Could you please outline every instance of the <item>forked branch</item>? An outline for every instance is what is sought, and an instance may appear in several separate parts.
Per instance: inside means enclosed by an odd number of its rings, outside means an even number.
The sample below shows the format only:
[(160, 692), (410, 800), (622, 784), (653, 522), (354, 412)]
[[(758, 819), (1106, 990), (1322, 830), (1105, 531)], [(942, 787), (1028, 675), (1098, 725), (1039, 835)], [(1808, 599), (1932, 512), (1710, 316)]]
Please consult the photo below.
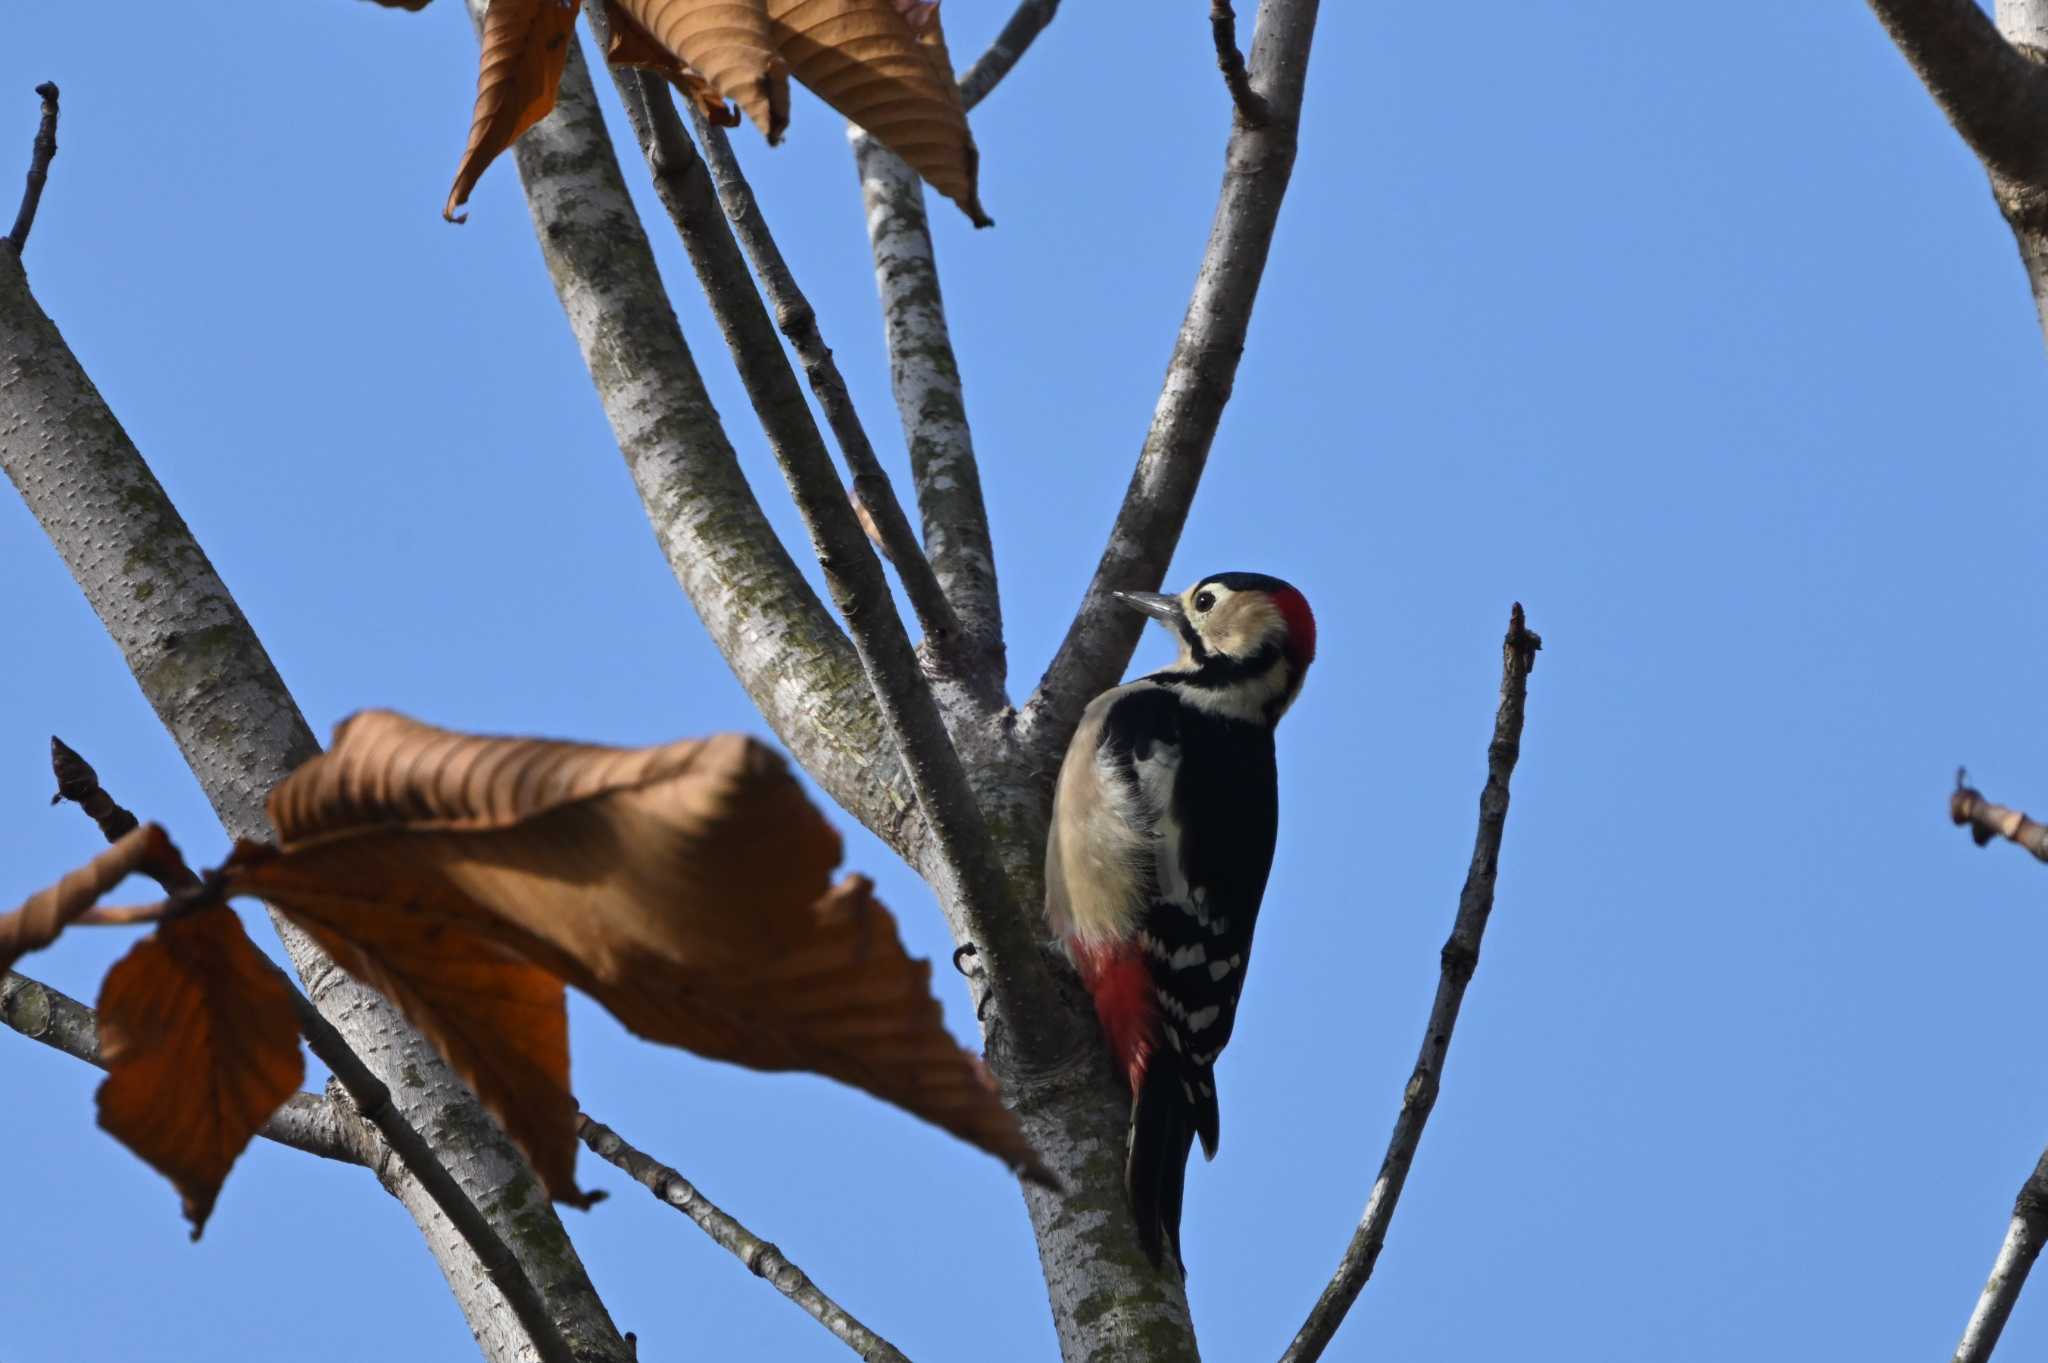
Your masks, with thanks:
[(1026, 1056), (1046, 1058), (1061, 1048), (1063, 1022), (1030, 1005), (1049, 996), (1048, 972), (1031, 930), (1011, 899), (1009, 883), (930, 686), (896, 612), (879, 560), (851, 507), (703, 166), (668, 97), (667, 87), (637, 72), (621, 72), (618, 80), (662, 199), (681, 236), (803, 519), (827, 581), (933, 841), (951, 892), (943, 895), (956, 938), (977, 943), (1001, 1025)]
[(1238, 114), (1251, 126), (1264, 126), (1270, 115), (1264, 99), (1252, 88), (1244, 57), (1237, 44), (1235, 12), (1230, 0), (1211, 0), (1210, 18), (1214, 45), (1220, 71)]
[(1542, 640), (1527, 628), (1522, 606), (1516, 603), (1504, 641), (1501, 696), (1488, 755), (1488, 776), (1482, 791), (1474, 850), (1450, 936), (1441, 951), (1439, 982), (1419, 1052), (1388, 1147), (1359, 1224), (1331, 1280), (1282, 1358), (1280, 1363), (1311, 1363), (1320, 1357), (1374, 1269), (1423, 1132), (1438, 1095), (1449, 1046), (1467, 986), (1475, 970), (1491, 909), (1509, 800), (1509, 783), (1519, 755), (1529, 676)]

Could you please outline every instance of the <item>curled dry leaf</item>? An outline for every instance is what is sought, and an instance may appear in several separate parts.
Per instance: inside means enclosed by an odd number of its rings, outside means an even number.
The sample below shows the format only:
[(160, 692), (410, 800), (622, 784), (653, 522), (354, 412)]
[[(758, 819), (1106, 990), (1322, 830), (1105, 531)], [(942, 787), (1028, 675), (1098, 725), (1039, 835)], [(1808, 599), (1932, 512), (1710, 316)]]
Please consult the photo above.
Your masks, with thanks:
[(978, 227), (992, 225), (978, 200), (978, 156), (952, 69), (936, 6), (902, 6), (898, 0), (766, 0), (776, 46), (797, 79), (911, 165), (929, 184), (954, 201)]
[(612, 35), (606, 54), (609, 64), (647, 67), (663, 73), (708, 110), (724, 111), (726, 97), (737, 103), (772, 143), (779, 141), (788, 122), (787, 68), (774, 49), (763, 0), (606, 0)]
[(227, 869), (233, 892), (259, 895), (317, 934), (343, 965), (386, 993), (438, 1046), (527, 1150), (554, 1196), (575, 1197), (568, 1173), (575, 1140), (559, 981), (582, 988), (640, 1036), (759, 1069), (805, 1069), (837, 1078), (902, 1107), (1042, 1179), (1050, 1179), (980, 1064), (945, 1031), (927, 964), (905, 954), (892, 918), (860, 876), (830, 885), (841, 842), (773, 751), (737, 734), (637, 750), (457, 735), (380, 711), (347, 720), (331, 748), (281, 783), (269, 802), (281, 849), (240, 848)]
[(182, 865), (182, 859), (161, 826), (151, 823), (133, 829), (84, 866), (65, 875), (58, 883), (34, 894), (16, 911), (0, 917), (0, 973), (4, 973), (23, 955), (46, 946), (97, 902), (102, 895), (130, 874), (153, 866)]
[(233, 911), (217, 904), (164, 922), (109, 971), (98, 1000), (101, 1053), (110, 1075), (98, 1091), (99, 1125), (175, 1183), (195, 1239), (199, 1238), (226, 1175), (255, 1132), (301, 1084), (304, 1073), (296, 1014), (287, 985), (247, 937)]
[(443, 213), (449, 221), (463, 221), (456, 211), (465, 203), (484, 170), (502, 151), (553, 108), (581, 0), (493, 0), (485, 16), (477, 93), (470, 136)]

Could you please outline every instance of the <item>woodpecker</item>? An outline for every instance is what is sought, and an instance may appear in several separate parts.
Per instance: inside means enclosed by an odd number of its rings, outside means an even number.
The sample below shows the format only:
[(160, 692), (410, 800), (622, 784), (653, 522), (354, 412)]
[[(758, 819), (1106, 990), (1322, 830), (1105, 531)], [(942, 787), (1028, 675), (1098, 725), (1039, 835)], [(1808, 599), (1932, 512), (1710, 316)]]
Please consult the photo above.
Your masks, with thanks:
[(1314, 618), (1302, 593), (1282, 580), (1232, 571), (1205, 578), (1177, 596), (1118, 591), (1118, 600), (1171, 628), (1179, 642), (1179, 659), (1164, 670), (1106, 691), (1087, 706), (1058, 774), (1046, 859), (1047, 918), (1094, 999), (1095, 1010), (1132, 1096), (1124, 1178), (1143, 1247), (1156, 1265), (1169, 1245), (1178, 1264), (1185, 1166), (1196, 1135), (1213, 1159), (1220, 1130), (1213, 1064), (1231, 1036), (1277, 833), (1276, 725), (1298, 693), (1317, 646)]

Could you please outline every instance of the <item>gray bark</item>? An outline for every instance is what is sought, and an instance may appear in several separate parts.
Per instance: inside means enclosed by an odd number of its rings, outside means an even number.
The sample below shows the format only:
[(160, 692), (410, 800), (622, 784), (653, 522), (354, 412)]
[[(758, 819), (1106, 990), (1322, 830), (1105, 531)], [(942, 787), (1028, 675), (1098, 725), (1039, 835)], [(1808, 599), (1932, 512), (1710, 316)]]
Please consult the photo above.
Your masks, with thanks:
[(1019, 913), (928, 679), (894, 608), (879, 560), (845, 495), (820, 433), (713, 189), (707, 168), (688, 139), (663, 84), (635, 72), (618, 80), (665, 206), (677, 228), (797, 507), (921, 812), (933, 853), (943, 861), (960, 893), (950, 901), (956, 938), (976, 942), (998, 1018), (1027, 1053), (1044, 1054), (1059, 1041), (1058, 1029), (1025, 1003), (1047, 994), (1043, 962)]
[[(795, 352), (812, 393), (830, 424), (851, 478), (851, 493), (864, 528), (882, 555), (896, 567), (906, 595), (926, 637), (924, 647), (928, 666), (969, 686), (999, 693), (1000, 679), (977, 676), (963, 653), (960, 623), (938, 577), (917, 540), (866, 433), (829, 346), (823, 340), (814, 308), (798, 287), (725, 134), (694, 102), (689, 109), (721, 206), (758, 279), (779, 331)], [(988, 694), (986, 708), (994, 708), (994, 694)]]
[(893, 389), (907, 445), (923, 525), (926, 552), (962, 624), (964, 650), (973, 667), (988, 674), (996, 691), (1003, 689), (1006, 669), (992, 539), (965, 407), (963, 386), (947, 326), (920, 178), (903, 160), (855, 127), (850, 128), (883, 310)]
[(2048, 0), (1997, 0), (1995, 23), (1974, 0), (1869, 0), (1870, 6), (1950, 122), (1983, 163), (1998, 207), (2014, 235), (2045, 336), (2048, 341)]
[(553, 114), (521, 138), (514, 151), (542, 255), (661, 550), (711, 638), (781, 742), (836, 802), (906, 857), (915, 855), (919, 823), (914, 799), (855, 651), (777, 538), (750, 489), (667, 300), (644, 229), (629, 197), (581, 54), (572, 49)]
[[(57, 548), (233, 837), (268, 837), (264, 800), (272, 785), (319, 748), (266, 653), (184, 522), (29, 290), (17, 256), (0, 250), (0, 462)], [(595, 1357), (621, 1360), (628, 1355), (540, 1185), (502, 1132), (434, 1053), (380, 997), (351, 980), (287, 922), (273, 918), (309, 996), (390, 1090), (398, 1109), (416, 1129), (447, 1134), (438, 1149), (449, 1170), (512, 1247), (574, 1347)], [(488, 1359), (527, 1360), (537, 1355), (472, 1252), (414, 1180), (396, 1175), (388, 1183), (420, 1227)]]

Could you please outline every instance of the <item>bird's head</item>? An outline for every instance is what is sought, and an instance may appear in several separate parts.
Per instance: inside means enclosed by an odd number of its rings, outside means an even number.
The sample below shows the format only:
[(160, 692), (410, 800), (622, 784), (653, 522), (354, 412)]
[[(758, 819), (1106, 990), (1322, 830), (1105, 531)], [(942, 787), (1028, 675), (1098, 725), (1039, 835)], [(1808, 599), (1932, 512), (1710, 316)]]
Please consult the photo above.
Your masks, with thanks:
[(1316, 628), (1312, 611), (1300, 591), (1280, 579), (1256, 573), (1230, 572), (1210, 575), (1177, 595), (1136, 592), (1114, 593), (1121, 602), (1154, 618), (1176, 633), (1181, 655), (1170, 672), (1198, 691), (1233, 692), (1232, 700), (1274, 721), (1291, 703), (1316, 652)]

